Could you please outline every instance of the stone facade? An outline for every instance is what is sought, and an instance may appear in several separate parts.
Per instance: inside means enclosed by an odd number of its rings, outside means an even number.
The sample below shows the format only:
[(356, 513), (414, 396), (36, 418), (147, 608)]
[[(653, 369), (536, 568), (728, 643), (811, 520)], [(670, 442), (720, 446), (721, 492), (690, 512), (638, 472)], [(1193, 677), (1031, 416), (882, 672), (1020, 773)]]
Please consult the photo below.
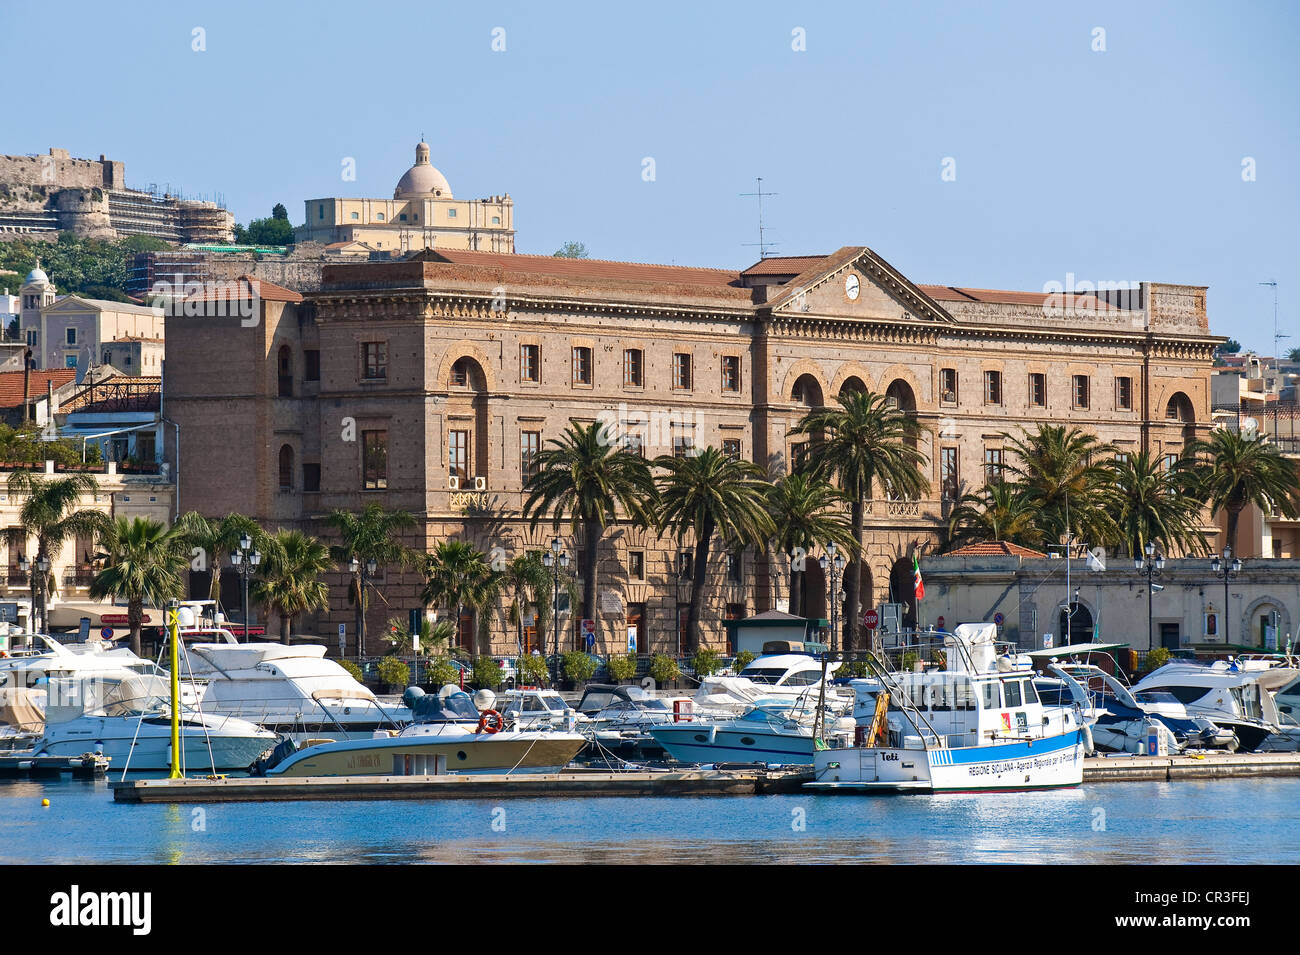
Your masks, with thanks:
[[(526, 449), (560, 435), (569, 422), (616, 421), (651, 457), (689, 444), (723, 446), (781, 475), (794, 452), (788, 430), (809, 410), (854, 387), (884, 393), (919, 419), (931, 493), (920, 501), (873, 500), (868, 509), (862, 606), (873, 606), (911, 576), (911, 555), (935, 549), (953, 496), (984, 484), (986, 452), (1000, 450), (1004, 435), (1045, 421), (1080, 425), (1111, 441), (1173, 454), (1208, 427), (1211, 348), (1202, 289), (1146, 285), (1122, 309), (1094, 296), (1066, 295), (1064, 314), (1052, 314), (1042, 295), (914, 285), (866, 247), (848, 247), (828, 256), (764, 261), (744, 272), (440, 250), (398, 263), (326, 266), (321, 289), (245, 328), (233, 320), (169, 322), (166, 395), (187, 462), (225, 462), (217, 467), (187, 466), (180, 479), (187, 510), (251, 513), (269, 526), (298, 526), (328, 538), (322, 519), (332, 508), (358, 509), (371, 500), (418, 515), (422, 527), (408, 542), (426, 549), (448, 536), (466, 536), (485, 552), (497, 546), (508, 556), (545, 546), (553, 532), (548, 523), (533, 529), (520, 520)], [(678, 553), (690, 547), (621, 525), (610, 529), (600, 555), (599, 650), (624, 646), (631, 608), (644, 609), (638, 646), (647, 651), (677, 649)], [(746, 553), (735, 583), (723, 572), (727, 557), (715, 548), (716, 573), (706, 599), (705, 632), (710, 643), (723, 641), (723, 615), (767, 610), (785, 599), (786, 559)], [(371, 629), (414, 606), (420, 580), (389, 570)], [(810, 562), (807, 613), (826, 617), (825, 580)], [(339, 585), (331, 612), (314, 625), (330, 635), (352, 618)], [(515, 633), (496, 619), (492, 646), (513, 650)], [(366, 445), (387, 451), (382, 476), (366, 466)], [(565, 526), (559, 532), (570, 555), (580, 550)], [(1029, 376), (1044, 375), (1040, 403)]]

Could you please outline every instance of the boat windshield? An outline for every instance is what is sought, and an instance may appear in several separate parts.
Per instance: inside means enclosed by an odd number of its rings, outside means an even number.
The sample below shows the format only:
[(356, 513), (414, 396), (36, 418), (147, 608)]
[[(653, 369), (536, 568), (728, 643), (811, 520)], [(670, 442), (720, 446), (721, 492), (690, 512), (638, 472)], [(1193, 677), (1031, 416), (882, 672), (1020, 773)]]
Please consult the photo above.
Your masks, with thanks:
[(442, 722), (453, 722), (469, 720), (478, 720), (480, 715), (469, 695), (461, 690), (446, 696), (431, 694), (424, 695), (415, 700), (412, 710), (414, 720), (421, 723)]
[(765, 668), (752, 666), (744, 669), (740, 675), (745, 678), (759, 684), (776, 685), (787, 672), (787, 668)]
[(1172, 693), (1161, 691), (1144, 691), (1133, 695), (1138, 702), (1152, 704), (1178, 704), (1181, 702)]

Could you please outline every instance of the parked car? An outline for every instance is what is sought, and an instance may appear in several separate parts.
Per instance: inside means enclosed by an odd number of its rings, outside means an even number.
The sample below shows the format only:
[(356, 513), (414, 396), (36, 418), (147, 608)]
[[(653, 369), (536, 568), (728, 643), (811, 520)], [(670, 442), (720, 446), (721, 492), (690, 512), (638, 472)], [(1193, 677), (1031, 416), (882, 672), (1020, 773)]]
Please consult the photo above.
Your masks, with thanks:
[(518, 682), (517, 659), (513, 657), (493, 657), (494, 661), (502, 671), (502, 681), (501, 686), (506, 689), (514, 689)]

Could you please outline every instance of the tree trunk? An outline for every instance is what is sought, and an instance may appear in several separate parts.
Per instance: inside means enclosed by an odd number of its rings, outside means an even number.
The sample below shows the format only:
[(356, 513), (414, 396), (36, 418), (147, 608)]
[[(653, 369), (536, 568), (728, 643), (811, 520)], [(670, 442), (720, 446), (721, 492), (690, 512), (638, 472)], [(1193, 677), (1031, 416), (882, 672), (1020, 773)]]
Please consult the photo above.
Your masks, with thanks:
[(365, 624), (364, 601), (365, 597), (360, 570), (355, 577), (356, 597), (356, 611), (355, 628), (357, 640), (358, 657), (360, 660), (364, 644)]
[(1227, 543), (1231, 550), (1232, 555), (1239, 557), (1237, 549), (1237, 534), (1240, 515), (1244, 506), (1239, 506), (1227, 505), (1228, 514), (1227, 529)]
[[(861, 580), (862, 544), (865, 520), (865, 502), (863, 496), (859, 494), (854, 500), (851, 507), (852, 527), (855, 545), (854, 555), (846, 567), (847, 580), (845, 581), (846, 603), (843, 624), (842, 648), (847, 651), (857, 650), (860, 621), (858, 607), (860, 602)], [(837, 598), (832, 593), (832, 600)]]
[[(128, 601), (128, 624), (130, 632), (130, 651), (138, 656), (142, 654), (141, 635), (143, 612), (143, 600), (138, 598), (133, 598)], [(170, 627), (167, 631), (170, 637)]]
[(804, 602), (805, 571), (791, 569), (789, 584), (790, 589), (789, 612), (796, 616), (803, 616), (805, 611)]
[(582, 619), (596, 620), (597, 572), (598, 550), (604, 527), (596, 520), (588, 520), (584, 527), (584, 563), (583, 567), (584, 587), (582, 606)]
[(697, 540), (694, 552), (692, 571), (692, 587), (687, 626), (687, 652), (693, 652), (702, 646), (703, 638), (702, 630), (699, 623), (708, 571), (708, 558), (711, 539), (714, 528), (712, 522), (706, 522), (704, 527), (697, 529)]
[(286, 645), (290, 644), (291, 616), (281, 613), (281, 642)]

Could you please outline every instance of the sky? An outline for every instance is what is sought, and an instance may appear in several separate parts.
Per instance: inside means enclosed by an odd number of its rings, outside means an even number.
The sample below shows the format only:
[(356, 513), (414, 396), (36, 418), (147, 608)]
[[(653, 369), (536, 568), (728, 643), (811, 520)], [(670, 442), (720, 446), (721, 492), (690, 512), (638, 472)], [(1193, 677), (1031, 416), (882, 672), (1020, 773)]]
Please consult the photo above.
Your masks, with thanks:
[[(128, 185), (220, 199), (244, 223), (283, 202), (298, 225), (308, 197), (390, 197), (422, 134), (459, 199), (509, 193), (515, 201), (516, 251), (549, 255), (567, 241), (583, 241), (593, 258), (742, 268), (759, 258), (756, 178), (762, 177), (765, 236), (775, 255), (819, 254), (866, 244), (915, 282), (1037, 291), (1050, 282), (1155, 281), (1207, 286), (1211, 330), (1272, 354), (1276, 280), (1282, 351), (1300, 346), (1300, 185), (1300, 3), (526, 3), (186, 2), (121, 4), (8, 0), (0, 8), (0, 61), (10, 120), (0, 135), (0, 154), (36, 154), (60, 146), (75, 156), (124, 160)], [(356, 181), (342, 179), (351, 159)]]

